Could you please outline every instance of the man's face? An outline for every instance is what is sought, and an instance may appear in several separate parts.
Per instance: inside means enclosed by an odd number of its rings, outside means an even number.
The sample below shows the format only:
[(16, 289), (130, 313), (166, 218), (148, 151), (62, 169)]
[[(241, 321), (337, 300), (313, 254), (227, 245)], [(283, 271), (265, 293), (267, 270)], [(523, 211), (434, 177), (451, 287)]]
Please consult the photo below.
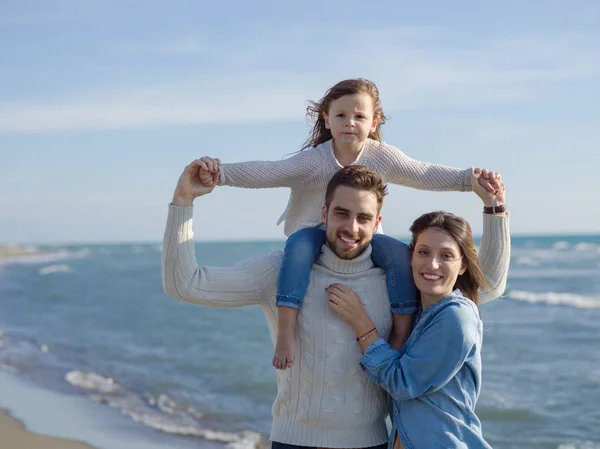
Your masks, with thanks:
[(376, 194), (346, 186), (340, 186), (334, 191), (330, 206), (323, 205), (323, 221), (326, 225), (326, 236), (327, 244), (339, 258), (348, 260), (356, 257), (362, 253), (371, 242), (373, 234), (376, 230), (382, 218), (379, 212)]

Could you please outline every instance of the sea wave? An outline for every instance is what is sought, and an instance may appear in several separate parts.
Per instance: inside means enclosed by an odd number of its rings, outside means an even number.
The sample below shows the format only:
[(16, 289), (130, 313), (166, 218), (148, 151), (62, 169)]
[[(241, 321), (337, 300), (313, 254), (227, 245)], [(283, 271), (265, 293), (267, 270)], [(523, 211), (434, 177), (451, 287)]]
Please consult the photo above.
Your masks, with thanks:
[(582, 442), (562, 444), (561, 444), (556, 448), (559, 449), (600, 449), (600, 443), (589, 441), (584, 441)]
[(535, 258), (528, 256), (518, 256), (515, 261), (516, 265), (527, 266), (536, 267), (541, 265), (540, 261), (535, 259)]
[[(230, 449), (256, 449), (260, 447), (262, 438), (260, 434), (252, 431), (230, 432), (204, 428), (195, 419), (200, 415), (198, 411), (195, 417), (183, 412), (182, 408), (169, 399), (170, 406), (156, 409), (145, 406), (137, 395), (131, 393), (124, 395), (94, 395), (90, 398), (97, 402), (105, 404), (120, 411), (124, 415), (136, 422), (156, 430), (175, 435), (201, 438), (208, 441), (223, 443)], [(172, 409), (179, 409), (178, 418), (170, 416)], [(167, 395), (161, 395), (165, 401)], [(152, 404), (151, 400), (148, 405)]]
[(49, 252), (44, 252), (29, 254), (24, 254), (13, 256), (9, 256), (0, 258), (0, 265), (11, 264), (35, 264), (48, 263), (72, 259), (82, 259), (88, 257), (91, 251), (86, 247), (74, 251), (63, 249), (56, 250)]
[(533, 292), (518, 290), (510, 290), (508, 293), (508, 297), (515, 300), (533, 303), (541, 303), (549, 305), (568, 306), (583, 309), (600, 309), (600, 296), (589, 296), (560, 292)]
[(65, 376), (65, 379), (69, 384), (87, 390), (104, 393), (115, 393), (123, 391), (125, 389), (111, 378), (105, 377), (99, 374), (92, 372), (84, 372), (76, 370), (68, 372)]
[(558, 241), (553, 244), (551, 248), (558, 251), (566, 251), (568, 250), (580, 252), (597, 251), (600, 249), (600, 245), (596, 243), (586, 242), (578, 242), (570, 243), (566, 241)]
[(72, 385), (92, 393), (89, 397), (94, 401), (104, 404), (116, 409), (136, 422), (156, 430), (175, 435), (197, 437), (207, 440), (225, 444), (230, 449), (256, 449), (261, 447), (262, 438), (260, 434), (252, 431), (230, 432), (204, 428), (199, 421), (204, 417), (203, 413), (189, 406), (177, 403), (174, 399), (165, 394), (154, 395), (150, 394), (141, 395), (126, 388), (113, 379), (94, 372), (84, 372), (76, 370), (65, 374), (65, 380)]
[(71, 271), (71, 269), (69, 265), (65, 264), (52, 264), (54, 265), (49, 265), (38, 269), (38, 274), (41, 275), (46, 275), (54, 273), (63, 272), (67, 272)]

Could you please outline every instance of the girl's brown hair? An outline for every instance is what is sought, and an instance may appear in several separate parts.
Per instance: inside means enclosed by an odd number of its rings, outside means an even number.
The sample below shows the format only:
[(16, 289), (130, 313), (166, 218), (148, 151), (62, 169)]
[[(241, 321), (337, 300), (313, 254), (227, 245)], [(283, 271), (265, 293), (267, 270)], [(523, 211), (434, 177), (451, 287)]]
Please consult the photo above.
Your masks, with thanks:
[(467, 268), (464, 273), (458, 276), (457, 280), (453, 288), (457, 288), (461, 290), (464, 296), (470, 299), (477, 305), (478, 303), (478, 291), (480, 287), (488, 285), (480, 265), (475, 244), (472, 235), (472, 231), (468, 222), (464, 219), (448, 212), (438, 211), (425, 214), (415, 220), (409, 229), (412, 234), (412, 238), (410, 244), (411, 251), (413, 252), (419, 236), (426, 229), (434, 227), (441, 229), (448, 233), (456, 242), (460, 248), (462, 259), (462, 265)]
[(374, 132), (369, 135), (370, 138), (381, 142), (380, 126), (385, 123), (386, 119), (382, 109), (377, 86), (372, 82), (366, 79), (359, 78), (344, 80), (339, 82), (328, 90), (320, 101), (309, 101), (306, 114), (308, 119), (314, 123), (309, 137), (303, 145), (300, 151), (314, 147), (331, 139), (332, 135), (329, 129), (326, 128), (323, 113), (328, 113), (332, 102), (346, 95), (352, 95), (366, 93), (372, 98), (374, 109), (374, 117), (380, 117), (380, 121)]

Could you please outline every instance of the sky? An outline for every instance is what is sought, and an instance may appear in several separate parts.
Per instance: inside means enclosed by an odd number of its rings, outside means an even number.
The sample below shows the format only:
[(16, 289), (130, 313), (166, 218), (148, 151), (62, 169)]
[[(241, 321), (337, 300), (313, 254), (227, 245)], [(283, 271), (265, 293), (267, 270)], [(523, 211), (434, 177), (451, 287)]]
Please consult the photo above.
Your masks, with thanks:
[[(310, 131), (305, 116), (306, 101), (320, 99), (328, 88), (342, 79), (364, 77), (377, 83), (388, 121), (383, 128), (383, 139), (415, 159), (459, 167), (485, 167), (503, 174), (513, 235), (600, 233), (600, 209), (594, 187), (600, 165), (600, 3), (594, 0), (481, 2), (435, 0), (424, 2), (327, 0), (313, 1), (201, 1), (55, 0), (51, 2), (7, 0), (0, 2), (0, 243), (32, 243), (161, 241), (172, 191), (185, 164), (206, 154), (228, 162), (280, 159), (299, 149)], [(288, 189), (250, 190), (219, 186), (212, 194), (196, 200), (194, 229), (196, 240), (284, 239), (283, 227), (275, 225), (288, 200)], [(425, 192), (392, 185), (382, 212), (385, 233), (405, 237), (413, 220), (422, 213), (443, 209), (468, 218), (476, 234), (481, 232), (481, 201), (472, 193)]]

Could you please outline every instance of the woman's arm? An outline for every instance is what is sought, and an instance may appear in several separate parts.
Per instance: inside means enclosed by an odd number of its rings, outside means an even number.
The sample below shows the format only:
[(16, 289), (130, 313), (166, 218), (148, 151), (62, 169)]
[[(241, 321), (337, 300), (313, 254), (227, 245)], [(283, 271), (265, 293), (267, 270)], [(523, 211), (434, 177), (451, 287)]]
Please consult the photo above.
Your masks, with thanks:
[(395, 401), (408, 400), (435, 392), (443, 387), (456, 375), (472, 352), (479, 339), (479, 319), (472, 305), (451, 301), (443, 307), (431, 320), (419, 333), (418, 337), (411, 340), (400, 352), (392, 348), (387, 343), (381, 342), (368, 348), (361, 360), (361, 365), (369, 379), (386, 390)]
[[(502, 295), (506, 287), (510, 260), (510, 240), (509, 217), (507, 212), (493, 214), (483, 213), (483, 229), (478, 258), (484, 275), (488, 284), (479, 288), (479, 304), (485, 303)], [(491, 193), (479, 185), (476, 181), (477, 175), (472, 181), (473, 190), (482, 200), (483, 206), (490, 207), (506, 206), (506, 199), (505, 188), (500, 175), (498, 174), (499, 187), (496, 193)]]

